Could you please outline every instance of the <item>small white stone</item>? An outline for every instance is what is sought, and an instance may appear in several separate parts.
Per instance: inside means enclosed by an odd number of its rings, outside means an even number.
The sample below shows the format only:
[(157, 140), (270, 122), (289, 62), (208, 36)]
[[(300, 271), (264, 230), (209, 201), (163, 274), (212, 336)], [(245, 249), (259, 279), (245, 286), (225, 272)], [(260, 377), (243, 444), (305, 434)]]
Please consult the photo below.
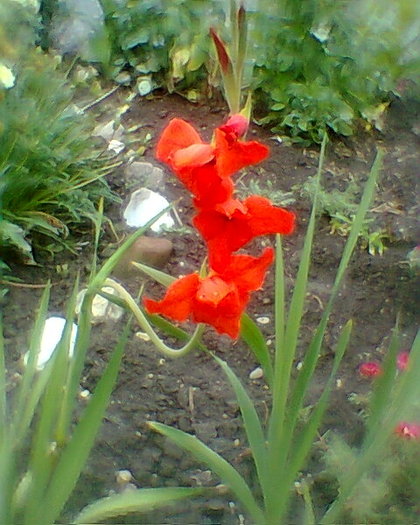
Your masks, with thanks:
[(125, 146), (126, 145), (122, 142), (118, 140), (112, 139), (109, 143), (107, 149), (116, 153), (117, 154), (118, 154), (124, 150)]
[(300, 371), (302, 369), (303, 365), (304, 364), (300, 361), (299, 361), (296, 366), (296, 370)]
[(133, 478), (132, 474), (129, 470), (123, 469), (125, 470), (120, 470), (116, 472), (116, 479), (117, 483), (121, 485), (125, 485), (130, 482)]
[(237, 439), (235, 439), (233, 443), (235, 447), (239, 447), (240, 445), (240, 441), (237, 437)]
[(146, 376), (150, 379), (153, 379), (154, 375), (153, 373), (150, 373)]
[(343, 381), (341, 379), (337, 379), (336, 382), (336, 386), (338, 389), (342, 388), (343, 384)]
[(79, 393), (79, 398), (83, 400), (89, 399), (91, 395), (91, 392), (89, 390), (85, 389)]
[(147, 333), (139, 331), (140, 332), (136, 332), (135, 336), (140, 339), (144, 341), (150, 341), (150, 337)]
[[(98, 294), (93, 299), (91, 308), (92, 318), (91, 320), (93, 324), (99, 324), (107, 320), (118, 321), (124, 313), (124, 309)], [(84, 290), (80, 291), (77, 297), (75, 311), (77, 315), (80, 313), (81, 306), (87, 289)], [(102, 291), (108, 294), (117, 296), (116, 291), (111, 287), (107, 286), (102, 288)]]
[(249, 378), (253, 380), (260, 379), (264, 376), (263, 371), (261, 367), (258, 367), (254, 369), (254, 370), (250, 372), (249, 377)]
[(257, 323), (264, 325), (270, 323), (270, 318), (266, 316), (262, 316), (257, 318), (256, 319)]

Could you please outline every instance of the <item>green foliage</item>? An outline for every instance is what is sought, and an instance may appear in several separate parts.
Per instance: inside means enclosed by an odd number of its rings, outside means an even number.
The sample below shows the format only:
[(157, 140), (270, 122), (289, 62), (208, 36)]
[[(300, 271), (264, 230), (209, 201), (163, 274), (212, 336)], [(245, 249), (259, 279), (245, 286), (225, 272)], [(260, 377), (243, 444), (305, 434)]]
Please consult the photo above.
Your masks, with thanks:
[(136, 75), (154, 74), (157, 81), (162, 82), (162, 76), (166, 76), (166, 82), (169, 88), (173, 89), (176, 82), (185, 80), (187, 84), (205, 77), (205, 72), (202, 66), (207, 61), (210, 46), (209, 27), (223, 16), (223, 9), (217, 0), (194, 0), (186, 2), (185, 0), (121, 0), (101, 0), (105, 15), (105, 21), (111, 46), (112, 68), (111, 74), (115, 77), (121, 69), (134, 70)]
[(354, 133), (358, 120), (362, 119), (380, 129), (382, 124), (381, 118), (391, 91), (398, 94), (397, 85), (400, 80), (416, 79), (420, 58), (416, 41), (420, 23), (420, 7), (409, 0), (391, 4), (381, 1), (355, 1), (312, 0), (304, 2), (285, 0), (275, 3), (265, 0), (260, 0), (257, 11), (253, 15), (252, 40), (255, 44), (250, 56), (255, 60), (255, 76), (253, 84), (260, 104), (268, 114), (261, 121), (269, 124), (275, 132), (288, 134), (296, 141), (304, 144), (321, 141), (324, 131), (328, 128), (341, 135), (350, 135)]
[(0, 88), (0, 210), (5, 220), (0, 228), (0, 249), (16, 251), (21, 254), (26, 262), (32, 261), (30, 236), (34, 231), (57, 239), (65, 236), (70, 226), (82, 223), (96, 214), (94, 201), (103, 196), (109, 199), (113, 197), (103, 177), (111, 159), (98, 149), (92, 139), (93, 121), (74, 104), (74, 91), (57, 59), (32, 46), (28, 36), (28, 45), (11, 46), (13, 31), (24, 23), (20, 21), (8, 26), (0, 24), (1, 43), (8, 52), (5, 61), (15, 77), (15, 84), (8, 89)]
[[(352, 179), (343, 192), (335, 188), (327, 192), (321, 189), (318, 195), (319, 205), (319, 211), (329, 216), (330, 220), (331, 233), (346, 237), (348, 236), (351, 230), (357, 208), (357, 199), (360, 191), (358, 183)], [(384, 243), (390, 239), (389, 234), (384, 230), (376, 225), (373, 217), (366, 217), (359, 232), (359, 238), (362, 249), (367, 249), (371, 255), (382, 255), (386, 248)], [(313, 200), (316, 189), (316, 181), (314, 177), (311, 177), (298, 189), (303, 197), (308, 197)]]

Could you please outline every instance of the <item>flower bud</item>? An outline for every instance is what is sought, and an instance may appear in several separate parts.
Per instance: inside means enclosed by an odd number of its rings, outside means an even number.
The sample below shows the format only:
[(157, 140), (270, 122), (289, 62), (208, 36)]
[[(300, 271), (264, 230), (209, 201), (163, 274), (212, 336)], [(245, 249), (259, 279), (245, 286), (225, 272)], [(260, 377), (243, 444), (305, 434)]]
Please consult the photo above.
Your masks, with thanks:
[(249, 123), (247, 119), (241, 114), (238, 113), (231, 116), (225, 124), (220, 127), (221, 130), (226, 133), (232, 133), (238, 138), (244, 136), (248, 128)]

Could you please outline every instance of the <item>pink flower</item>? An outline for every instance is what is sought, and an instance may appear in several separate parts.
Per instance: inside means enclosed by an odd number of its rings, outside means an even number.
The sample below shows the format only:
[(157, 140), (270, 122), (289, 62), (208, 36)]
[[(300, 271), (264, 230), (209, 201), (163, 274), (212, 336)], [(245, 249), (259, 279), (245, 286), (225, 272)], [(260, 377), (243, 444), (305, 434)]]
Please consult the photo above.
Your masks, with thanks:
[(382, 369), (380, 365), (378, 363), (374, 362), (363, 362), (359, 367), (359, 372), (362, 376), (370, 378), (375, 377), (381, 374), (382, 373)]
[(398, 436), (407, 439), (420, 439), (420, 423), (401, 422), (395, 427), (394, 431)]
[(409, 352), (407, 351), (403, 351), (398, 354), (397, 359), (397, 368), (402, 371), (406, 370), (408, 366), (409, 362)]

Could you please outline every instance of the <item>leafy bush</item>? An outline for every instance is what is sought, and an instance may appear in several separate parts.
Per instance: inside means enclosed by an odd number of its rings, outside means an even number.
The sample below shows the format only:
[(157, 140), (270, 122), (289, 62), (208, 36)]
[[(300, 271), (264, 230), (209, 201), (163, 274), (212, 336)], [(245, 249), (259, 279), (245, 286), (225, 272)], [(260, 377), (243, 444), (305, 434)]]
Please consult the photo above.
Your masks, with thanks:
[(209, 27), (217, 23), (223, 15), (222, 3), (212, 0), (159, 0), (143, 0), (139, 1), (121, 0), (101, 0), (105, 15), (105, 21), (111, 46), (111, 54), (113, 58), (114, 76), (123, 68), (133, 69), (137, 75), (162, 74), (167, 76), (166, 81), (171, 89), (176, 82), (186, 78), (187, 82), (198, 79), (194, 72), (200, 71), (205, 76), (203, 65), (207, 60), (210, 45), (209, 36)]
[(326, 127), (341, 135), (352, 135), (360, 118), (381, 129), (381, 117), (392, 91), (398, 95), (397, 85), (400, 80), (414, 79), (420, 60), (420, 54), (416, 48), (415, 41), (420, 22), (420, 8), (407, 0), (392, 5), (379, 2), (316, 0), (301, 2), (286, 0), (274, 4), (266, 0), (260, 0), (257, 11), (253, 15), (253, 53), (255, 60), (254, 85), (264, 112), (269, 112), (261, 122), (270, 124), (275, 132), (287, 132), (296, 141), (308, 143), (312, 141), (320, 142)]
[(37, 231), (55, 238), (66, 232), (70, 224), (80, 224), (96, 213), (94, 203), (100, 196), (111, 197), (111, 192), (101, 177), (106, 171), (107, 160), (102, 151), (96, 151), (91, 138), (94, 123), (73, 104), (73, 90), (55, 58), (30, 45), (30, 32), (27, 32), (29, 45), (22, 45), (19, 49), (10, 45), (14, 31), (20, 29), (23, 18), (14, 18), (21, 23), (0, 26), (3, 47), (11, 50), (6, 59), (5, 65), (14, 77), (14, 84), (7, 89), (0, 85), (0, 201), (3, 220), (0, 224), (0, 251), (18, 251), (26, 262), (32, 262), (31, 243), (27, 236), (31, 232)]

